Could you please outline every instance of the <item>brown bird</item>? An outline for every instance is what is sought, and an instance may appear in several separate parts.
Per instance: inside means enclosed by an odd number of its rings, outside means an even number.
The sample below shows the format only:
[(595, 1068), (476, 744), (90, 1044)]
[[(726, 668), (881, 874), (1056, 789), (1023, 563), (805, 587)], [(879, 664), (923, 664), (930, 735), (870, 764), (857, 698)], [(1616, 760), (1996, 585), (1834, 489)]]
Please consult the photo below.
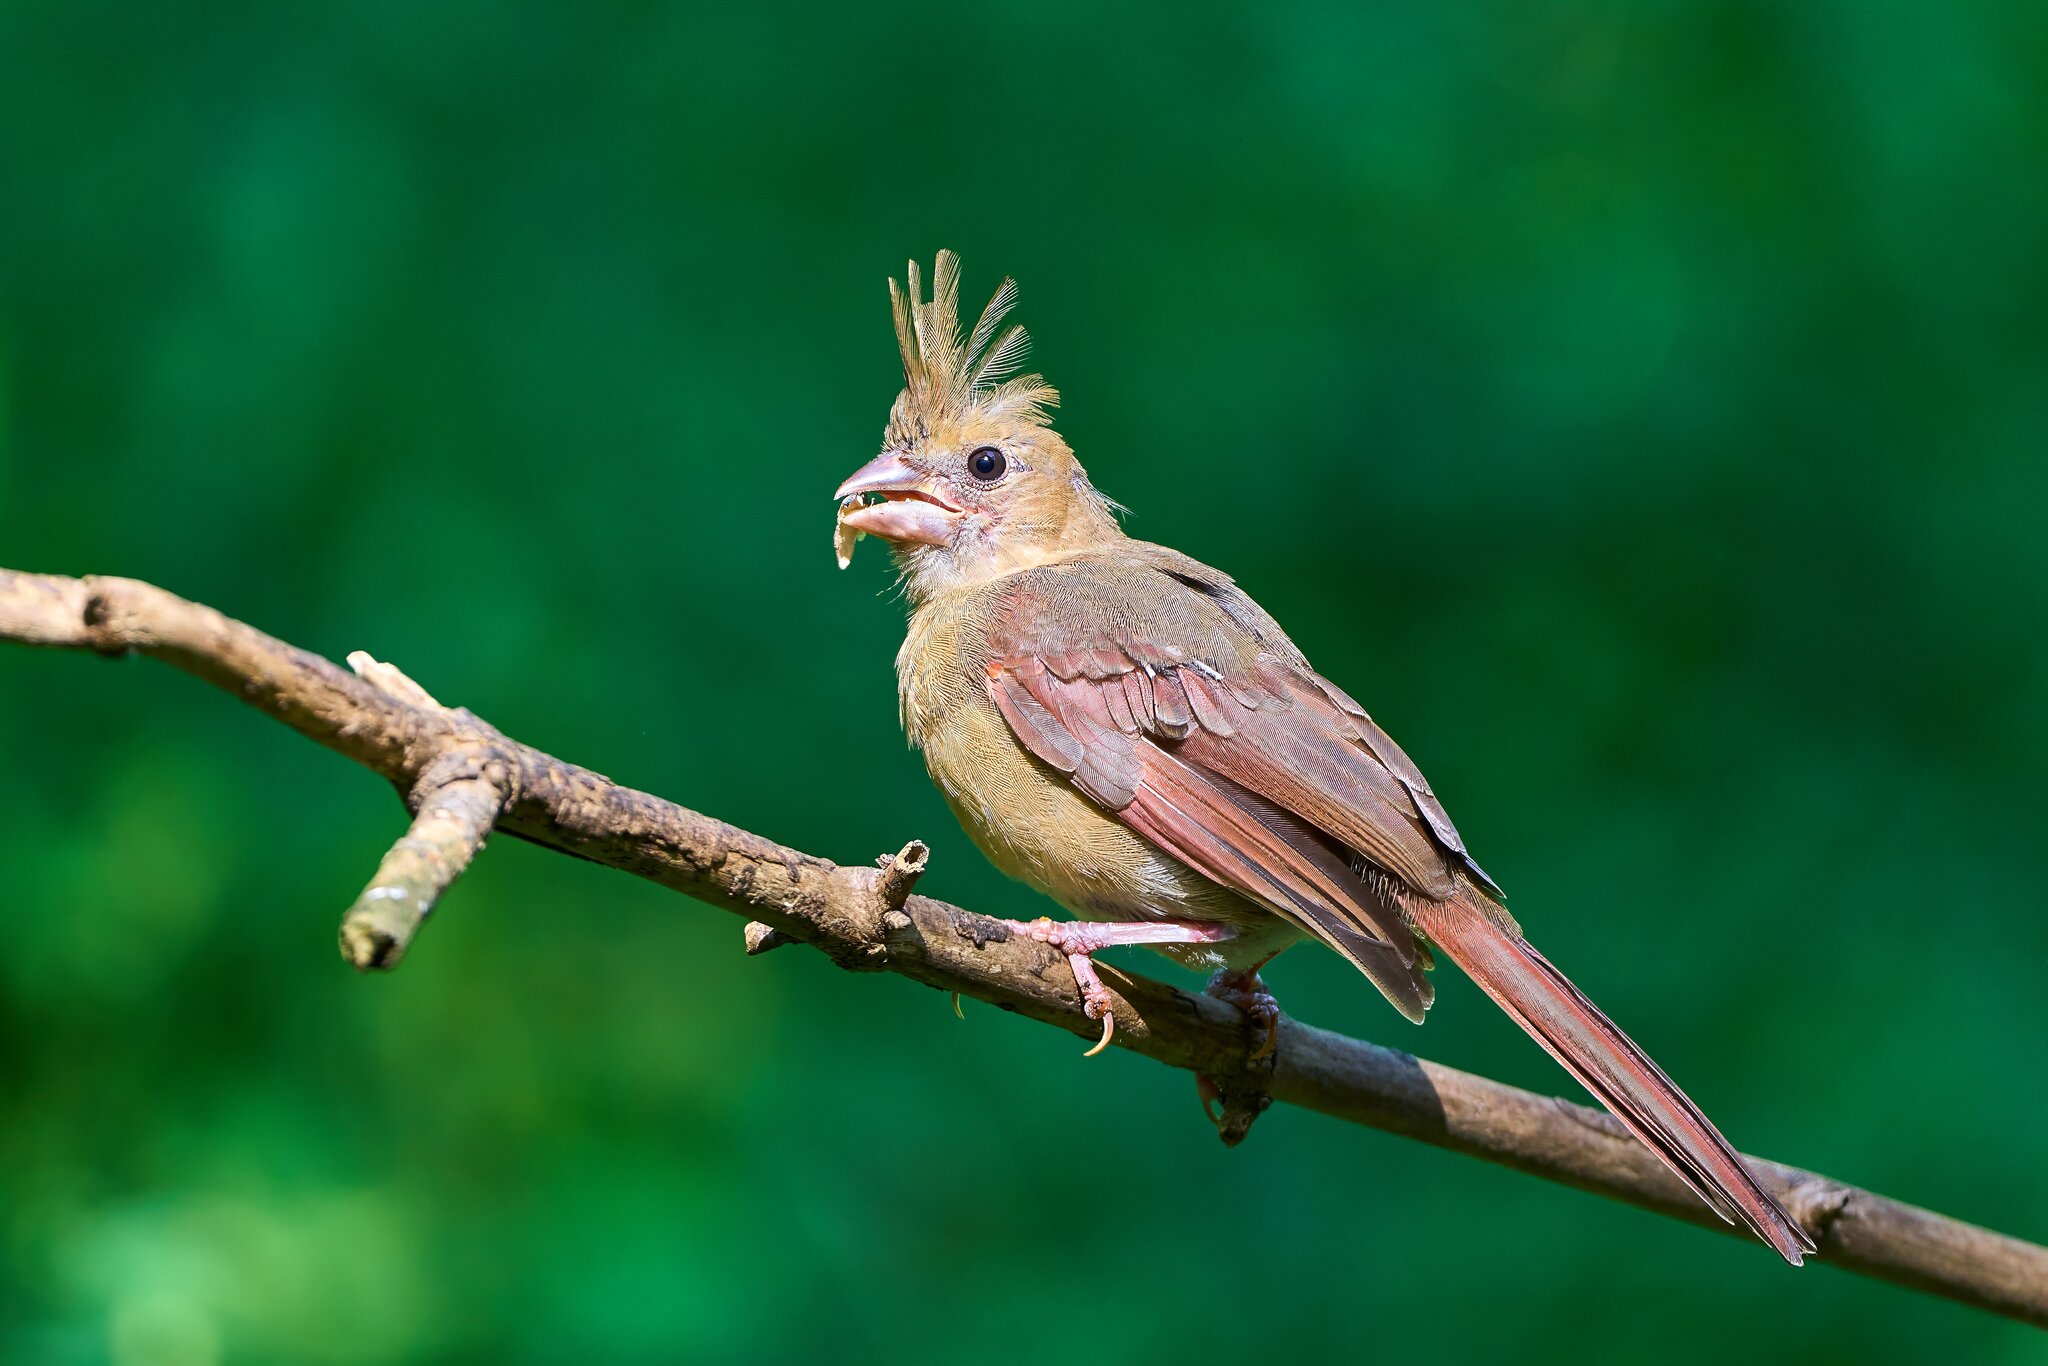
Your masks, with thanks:
[(1814, 1245), (1709, 1121), (1646, 1054), (1525, 939), (1418, 768), (1354, 699), (1314, 670), (1275, 621), (1225, 574), (1165, 547), (1130, 539), (1048, 418), (1058, 395), (1038, 375), (1016, 375), (1026, 333), (1003, 323), (1017, 295), (1006, 279), (964, 339), (959, 328), (957, 257), (941, 252), (927, 301), (913, 261), (906, 291), (889, 282), (905, 384), (890, 413), (881, 454), (841, 485), (837, 543), (843, 567), (861, 533), (889, 541), (913, 611), (897, 664), (903, 725), (966, 831), (999, 868), (1045, 893), (1079, 919), (1016, 926), (1067, 954), (1088, 1012), (1109, 1040), (1115, 1021), (1090, 956), (1108, 945), (1147, 944), (1215, 975), (1209, 988), (1259, 1019), (1272, 1048), (1278, 1014), (1257, 972), (1275, 953), (1307, 935), (1354, 963), (1407, 1018), (1419, 1023), (1432, 1000), (1430, 948), (1447, 955), (1714, 1210), (1749, 1227), (1795, 1266)]

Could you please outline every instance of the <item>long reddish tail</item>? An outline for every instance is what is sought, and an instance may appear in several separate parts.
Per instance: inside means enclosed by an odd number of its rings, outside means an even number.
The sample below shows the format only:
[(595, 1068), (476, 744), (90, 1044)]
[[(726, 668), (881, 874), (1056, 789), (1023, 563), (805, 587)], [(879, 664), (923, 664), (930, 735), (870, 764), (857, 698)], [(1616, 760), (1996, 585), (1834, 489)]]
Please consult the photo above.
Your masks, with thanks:
[(1634, 1134), (1725, 1220), (1746, 1224), (1796, 1267), (1815, 1247), (1774, 1196), (1763, 1189), (1742, 1158), (1695, 1105), (1650, 1058), (1532, 946), (1463, 896), (1444, 902), (1411, 901), (1410, 907), (1421, 929)]

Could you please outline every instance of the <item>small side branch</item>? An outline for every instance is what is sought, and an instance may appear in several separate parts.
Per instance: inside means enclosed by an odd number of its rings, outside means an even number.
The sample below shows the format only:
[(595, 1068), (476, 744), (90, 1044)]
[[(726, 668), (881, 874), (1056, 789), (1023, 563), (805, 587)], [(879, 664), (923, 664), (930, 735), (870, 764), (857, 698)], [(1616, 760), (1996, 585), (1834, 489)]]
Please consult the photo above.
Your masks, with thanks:
[[(916, 841), (878, 867), (840, 866), (703, 815), (514, 742), (463, 710), (444, 707), (389, 665), (359, 664), (362, 678), (201, 605), (133, 580), (39, 576), (0, 570), (0, 639), (35, 646), (150, 655), (198, 677), (390, 780), (418, 815), (343, 923), (344, 953), (359, 966), (390, 966), (493, 826), (530, 842), (648, 879), (746, 919), (748, 951), (806, 942), (856, 971), (887, 970), (1093, 1039), (1095, 1035), (1063, 956), (987, 917), (912, 893), (928, 854)], [(1255, 1072), (1247, 1064), (1244, 1022), (1232, 1006), (1140, 976), (1121, 976), (1114, 989), (1118, 1047), (1213, 1078), (1226, 1096), (1239, 1090), (1484, 1159), (1698, 1225), (1729, 1231), (1644, 1147), (1604, 1114), (1283, 1018), (1274, 1052)], [(2048, 1249), (1794, 1168), (1750, 1160), (1818, 1245), (1824, 1263), (2048, 1327)]]
[(890, 912), (900, 913), (917, 881), (928, 868), (930, 853), (928, 846), (923, 841), (913, 840), (905, 845), (900, 852), (892, 856), (883, 856), (877, 860), (881, 873), (877, 886), (877, 895), (885, 917)]
[[(344, 959), (359, 970), (390, 970), (401, 961), (415, 934), (445, 891), (470, 864), (516, 793), (517, 762), (492, 737), (454, 740), (420, 773), (407, 798), (416, 814), (407, 834), (385, 855), (371, 881), (343, 916), (338, 939)], [(347, 658), (354, 673), (399, 703), (424, 712), (449, 713), (431, 694), (394, 666), (358, 650)]]
[(455, 749), (434, 763), (413, 790), (417, 813), (408, 832), (385, 856), (371, 881), (343, 917), (339, 937), (343, 957), (358, 970), (388, 970), (398, 965), (419, 927), (445, 891), (466, 868), (482, 846), (510, 798), (510, 770), (486, 749), (471, 746)]

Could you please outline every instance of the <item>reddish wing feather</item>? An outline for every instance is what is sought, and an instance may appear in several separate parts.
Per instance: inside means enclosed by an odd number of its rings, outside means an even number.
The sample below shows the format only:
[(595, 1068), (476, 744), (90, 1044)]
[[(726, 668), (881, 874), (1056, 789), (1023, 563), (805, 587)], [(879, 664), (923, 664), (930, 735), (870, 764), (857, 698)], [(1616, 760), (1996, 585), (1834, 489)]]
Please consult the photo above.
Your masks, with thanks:
[(1131, 804), (1116, 814), (1135, 831), (1196, 870), (1264, 906), (1330, 945), (1357, 966), (1408, 1019), (1420, 1024), (1434, 994), (1422, 970), (1413, 936), (1388, 905), (1313, 833), (1267, 803), (1220, 778), (1208, 777), (1155, 746), (1144, 743), (1139, 751), (1145, 775)]
[[(1417, 965), (1413, 933), (1329, 837), (1252, 791), (1169, 750), (1173, 730), (1200, 734), (1194, 716), (1201, 709), (1236, 707), (1181, 670), (1160, 671), (1147, 681), (1139, 671), (1101, 682), (1065, 673), (1049, 659), (1044, 669), (996, 667), (989, 676), (989, 695), (1021, 743), (1117, 818), (1179, 860), (1322, 939), (1350, 959), (1409, 1017), (1419, 1020), (1432, 994)], [(1139, 678), (1156, 711), (1152, 735), (1136, 724), (1126, 681)]]
[(1423, 894), (1438, 898), (1451, 894), (1457, 885), (1446, 851), (1420, 813), (1409, 790), (1361, 745), (1346, 737), (1340, 713), (1314, 690), (1298, 683), (1274, 705), (1251, 711), (1231, 697), (1212, 698), (1231, 726), (1227, 736), (1205, 726), (1189, 734), (1178, 752), (1190, 763), (1225, 776), (1299, 816)]

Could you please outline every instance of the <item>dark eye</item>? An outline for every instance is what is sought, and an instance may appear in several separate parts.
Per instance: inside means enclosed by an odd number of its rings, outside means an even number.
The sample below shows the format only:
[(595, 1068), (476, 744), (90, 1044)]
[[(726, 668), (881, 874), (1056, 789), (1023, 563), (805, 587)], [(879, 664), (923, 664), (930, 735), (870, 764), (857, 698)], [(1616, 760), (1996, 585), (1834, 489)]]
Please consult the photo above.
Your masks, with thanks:
[(1005, 471), (1007, 463), (1004, 454), (994, 447), (983, 447), (974, 451), (969, 458), (969, 468), (976, 478), (986, 481), (992, 481), (1001, 477)]

